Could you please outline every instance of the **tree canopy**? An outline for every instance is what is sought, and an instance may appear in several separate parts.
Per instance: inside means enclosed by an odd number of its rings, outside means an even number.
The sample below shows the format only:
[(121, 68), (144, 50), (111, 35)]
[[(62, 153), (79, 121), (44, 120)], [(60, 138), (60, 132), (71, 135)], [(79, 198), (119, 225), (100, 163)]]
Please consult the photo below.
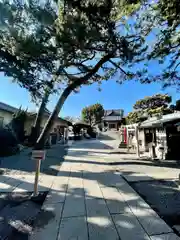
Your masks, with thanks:
[(134, 110), (128, 114), (128, 115), (126, 118), (127, 122), (130, 123), (136, 123), (144, 120), (148, 118), (149, 117), (156, 115), (162, 115), (167, 114), (173, 112), (172, 108), (169, 107), (169, 103), (170, 104), (172, 100), (171, 97), (166, 94), (157, 94), (152, 96), (146, 97), (137, 101), (136, 102), (133, 107)]
[[(140, 71), (138, 75), (142, 75), (141, 82), (143, 83), (158, 82), (158, 81), (162, 83), (164, 88), (165, 87), (174, 85), (179, 88), (180, 84), (180, 63), (179, 59), (180, 53), (180, 13), (180, 0), (161, 0), (157, 1), (141, 1), (141, 6), (136, 13), (136, 22), (133, 27), (142, 35), (145, 37), (146, 44), (149, 46), (144, 57), (145, 64), (144, 68), (147, 72), (146, 76)], [(159, 72), (157, 69), (157, 72), (152, 74), (149, 70), (149, 63), (153, 63), (159, 66)]]
[[(1, 39), (0, 44), (1, 48), (0, 57), (0, 71), (2, 71), (7, 75), (13, 77), (23, 86), (33, 90), (39, 89), (42, 85), (50, 82), (48, 78), (54, 74), (58, 75), (61, 79), (62, 83), (72, 83), (77, 78), (86, 77), (80, 84), (89, 84), (96, 80), (96, 82), (107, 79), (112, 76), (119, 70), (125, 75), (124, 77), (128, 76), (122, 68), (121, 70), (121, 65), (126, 64), (141, 51), (140, 46), (141, 39), (129, 34), (127, 38), (116, 30), (116, 23), (113, 19), (116, 14), (116, 4), (112, 1), (103, 0), (98, 3), (92, 0), (82, 1), (59, 1), (59, 5), (56, 0), (50, 0), (41, 1), (31, 0), (23, 2), (19, 0), (9, 1), (3, 0), (0, 4), (1, 21), (0, 32)], [(103, 72), (97, 72), (102, 66)], [(92, 68), (99, 62), (95, 69)], [(103, 66), (106, 63), (110, 64)]]
[[(42, 90), (45, 85), (49, 86), (51, 83), (49, 77), (53, 73), (55, 66), (54, 58), (55, 48), (53, 50), (53, 45), (49, 43), (51, 37), (50, 28), (48, 33), (48, 27), (50, 24), (50, 20), (45, 23), (45, 18), (44, 18), (46, 10), (41, 9), (41, 12), (34, 8), (36, 6), (32, 3), (36, 1), (27, 1), (26, 5), (25, 2), (18, 0), (10, 1), (2, 0), (0, 4), (0, 71), (9, 77), (12, 77), (14, 81), (18, 81), (19, 85), (26, 88), (34, 95), (40, 94), (40, 90)], [(38, 13), (41, 17), (38, 21)], [(49, 15), (46, 15), (47, 20)], [(49, 13), (50, 15), (50, 8)]]
[(152, 96), (146, 97), (143, 99), (141, 99), (137, 101), (136, 102), (133, 107), (136, 111), (137, 110), (149, 111), (149, 109), (154, 110), (152, 109), (156, 109), (160, 107), (161, 107), (165, 109), (168, 107), (169, 103), (171, 103), (172, 99), (171, 96), (170, 96), (166, 94), (157, 94)]
[(122, 74), (116, 80), (122, 82), (124, 79), (132, 77), (128, 69), (124, 70), (123, 66), (135, 59), (145, 50), (141, 43), (143, 40), (131, 33), (123, 34), (121, 32), (117, 31), (116, 22), (113, 17), (116, 13), (114, 8), (113, 1), (104, 0), (99, 2), (90, 0), (88, 1), (66, 1), (63, 5), (60, 3), (60, 11), (57, 18), (54, 22), (54, 32), (53, 43), (56, 46), (58, 59), (57, 64), (58, 67), (56, 73), (63, 85), (64, 89), (51, 116), (46, 125), (38, 141), (43, 141), (44, 136), (46, 136), (52, 124), (52, 122), (59, 112), (68, 96), (74, 91), (83, 85), (88, 85), (94, 83), (94, 82), (99, 83), (103, 80), (107, 80), (114, 76), (119, 72)]
[(92, 126), (97, 123), (101, 122), (102, 118), (104, 115), (104, 109), (102, 105), (98, 103), (91, 105), (82, 109), (82, 117), (83, 121), (89, 124), (91, 125), (89, 126)]
[(99, 83), (103, 80), (108, 80), (118, 72), (122, 73), (123, 79), (118, 76), (118, 80), (121, 81), (132, 76), (128, 70), (124, 71), (123, 66), (135, 59), (144, 50), (141, 45), (142, 39), (131, 34), (132, 33), (123, 34), (117, 30), (115, 18), (116, 14), (116, 8), (114, 1), (105, 0), (98, 2), (93, 0), (59, 1), (52, 0), (38, 1), (34, 0), (24, 1), (19, 0), (9, 1), (3, 0), (0, 6), (0, 10), (2, 14), (1, 21), (0, 36), (1, 34), (0, 70), (9, 76), (13, 77), (18, 83), (34, 93), (40, 92), (50, 84), (54, 85), (57, 81), (61, 88), (61, 95), (53, 112), (37, 142), (44, 142), (50, 130), (53, 123), (69, 94), (76, 90), (83, 85), (87, 85), (95, 82)]
[[(83, 77), (86, 79), (79, 84), (76, 82), (76, 87), (94, 82), (100, 83), (103, 80), (107, 80), (116, 75), (118, 71), (123, 75), (117, 77), (117, 81), (121, 83), (124, 79), (132, 77), (137, 78), (146, 83), (153, 81), (163, 80), (164, 87), (170, 84), (178, 84), (179, 76), (179, 48), (180, 44), (179, 31), (179, 12), (180, 4), (178, 0), (141, 1), (142, 0), (121, 0), (113, 1), (104, 0), (99, 2), (92, 0), (59, 1), (53, 0), (38, 1), (34, 0), (23, 1), (19, 0), (14, 0), (10, 2), (6, 0), (2, 0), (0, 4), (0, 12), (1, 16), (0, 21), (0, 70), (17, 81), (22, 86), (35, 93), (47, 85), (52, 85), (52, 76), (56, 75), (63, 86)], [(169, 67), (166, 66), (160, 75), (152, 77), (147, 66), (140, 70), (136, 71), (129, 71), (128, 64), (134, 64), (140, 61), (144, 61), (158, 59), (160, 65), (167, 61), (167, 56), (169, 56)], [(153, 40), (154, 44), (146, 44), (147, 37), (154, 32)], [(101, 58), (100, 67), (93, 69)], [(131, 16), (135, 17), (135, 23), (131, 24)], [(130, 20), (124, 18), (125, 14)]]

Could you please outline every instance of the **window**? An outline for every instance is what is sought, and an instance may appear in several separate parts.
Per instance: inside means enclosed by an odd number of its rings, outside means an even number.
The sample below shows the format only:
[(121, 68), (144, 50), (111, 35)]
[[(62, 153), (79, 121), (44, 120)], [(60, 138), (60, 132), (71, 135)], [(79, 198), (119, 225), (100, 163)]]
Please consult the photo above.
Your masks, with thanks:
[(2, 117), (0, 117), (0, 127), (4, 126), (3, 125), (4, 118)]

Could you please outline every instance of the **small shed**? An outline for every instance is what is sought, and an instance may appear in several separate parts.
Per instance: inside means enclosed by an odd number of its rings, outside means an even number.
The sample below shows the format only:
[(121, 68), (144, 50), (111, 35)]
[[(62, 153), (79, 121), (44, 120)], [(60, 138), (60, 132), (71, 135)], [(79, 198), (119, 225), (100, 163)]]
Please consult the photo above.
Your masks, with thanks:
[(166, 157), (166, 158), (171, 159), (180, 159), (179, 143), (180, 141), (180, 133), (178, 130), (177, 124), (180, 122), (180, 112), (176, 112), (170, 114), (154, 117), (151, 118), (141, 123), (139, 128), (144, 130), (145, 140), (145, 144), (146, 146), (151, 143), (152, 143), (156, 146), (157, 152), (158, 150), (159, 149), (164, 149)]

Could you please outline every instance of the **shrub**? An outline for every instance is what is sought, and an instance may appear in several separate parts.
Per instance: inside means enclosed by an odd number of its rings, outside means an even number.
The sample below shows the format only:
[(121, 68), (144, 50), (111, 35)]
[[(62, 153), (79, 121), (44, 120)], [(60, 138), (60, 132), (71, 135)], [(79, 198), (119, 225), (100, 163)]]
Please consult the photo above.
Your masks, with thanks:
[(19, 151), (19, 147), (18, 142), (15, 136), (12, 131), (8, 130), (10, 129), (0, 128), (0, 157), (9, 156), (14, 154), (18, 152)]

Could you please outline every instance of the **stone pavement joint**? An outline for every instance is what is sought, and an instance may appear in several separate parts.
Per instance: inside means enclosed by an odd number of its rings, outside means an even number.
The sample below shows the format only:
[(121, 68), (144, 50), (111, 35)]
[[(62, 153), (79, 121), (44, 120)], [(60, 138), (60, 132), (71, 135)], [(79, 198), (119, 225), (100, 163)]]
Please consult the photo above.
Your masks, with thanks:
[(80, 178), (75, 179), (71, 177), (71, 175), (70, 174), (68, 185), (66, 196), (65, 204), (64, 205), (63, 214), (62, 216), (63, 218), (68, 217), (74, 217), (85, 216), (85, 210), (84, 195), (83, 182), (82, 177), (82, 173), (80, 173)]
[[(105, 157), (98, 158), (98, 154), (109, 152), (105, 145), (98, 140), (93, 141), (85, 141), (74, 143), (68, 151), (65, 162), (62, 165), (57, 177), (55, 177), (48, 196), (43, 205), (42, 211), (45, 215), (43, 224), (36, 225), (30, 240), (37, 240), (47, 239), (56, 240), (110, 240), (165, 240), (180, 240), (180, 239), (173, 231), (158, 215), (135, 191), (121, 176), (121, 174), (116, 172), (114, 166), (107, 164), (109, 160)], [(116, 157), (110, 155), (110, 161), (113, 161)]]

